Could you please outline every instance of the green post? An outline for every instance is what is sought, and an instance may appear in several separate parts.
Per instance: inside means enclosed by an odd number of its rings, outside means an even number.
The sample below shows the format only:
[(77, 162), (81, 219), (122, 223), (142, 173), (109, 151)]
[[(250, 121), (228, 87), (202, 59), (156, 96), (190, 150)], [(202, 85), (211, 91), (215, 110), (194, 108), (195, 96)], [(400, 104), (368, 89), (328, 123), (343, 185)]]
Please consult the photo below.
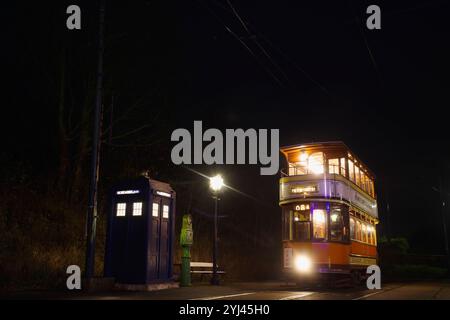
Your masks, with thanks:
[(181, 233), (180, 240), (180, 244), (182, 247), (182, 258), (180, 280), (180, 286), (186, 287), (187, 286), (191, 286), (190, 263), (191, 256), (190, 253), (190, 249), (193, 243), (193, 232), (191, 214), (187, 214), (183, 216)]

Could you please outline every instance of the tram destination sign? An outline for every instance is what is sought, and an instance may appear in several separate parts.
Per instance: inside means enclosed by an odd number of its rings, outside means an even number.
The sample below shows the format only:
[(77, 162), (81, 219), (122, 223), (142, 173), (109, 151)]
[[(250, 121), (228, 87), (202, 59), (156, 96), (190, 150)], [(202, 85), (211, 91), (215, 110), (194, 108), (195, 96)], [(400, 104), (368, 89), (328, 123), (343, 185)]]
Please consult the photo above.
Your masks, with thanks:
[(315, 185), (295, 185), (291, 187), (291, 193), (298, 194), (298, 193), (302, 194), (307, 193), (314, 193), (318, 192), (318, 187), (315, 183)]

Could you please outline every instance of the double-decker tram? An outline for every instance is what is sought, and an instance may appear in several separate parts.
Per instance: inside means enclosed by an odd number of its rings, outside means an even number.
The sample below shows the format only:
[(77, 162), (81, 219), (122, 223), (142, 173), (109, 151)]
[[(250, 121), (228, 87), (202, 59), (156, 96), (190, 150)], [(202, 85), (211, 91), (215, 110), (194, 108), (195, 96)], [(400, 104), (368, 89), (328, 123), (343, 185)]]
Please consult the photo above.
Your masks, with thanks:
[(354, 283), (358, 283), (366, 277), (367, 266), (377, 264), (377, 243), (376, 226), (379, 222), (374, 184), (374, 175), (369, 169), (343, 142), (334, 141), (282, 147), (281, 151), (287, 160), (288, 170), (280, 179), (280, 205), (282, 210), (283, 272), (286, 277), (301, 283), (307, 280), (317, 281), (324, 279), (335, 283), (352, 279)]

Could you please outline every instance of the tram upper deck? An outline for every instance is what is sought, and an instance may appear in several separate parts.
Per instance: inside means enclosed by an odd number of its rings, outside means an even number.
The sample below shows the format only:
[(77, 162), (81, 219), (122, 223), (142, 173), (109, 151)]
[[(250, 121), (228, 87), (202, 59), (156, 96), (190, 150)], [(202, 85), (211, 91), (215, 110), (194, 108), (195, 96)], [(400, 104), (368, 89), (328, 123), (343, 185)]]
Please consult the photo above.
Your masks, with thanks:
[(378, 214), (374, 184), (375, 176), (365, 164), (341, 141), (321, 142), (282, 147), (281, 151), (284, 155), (288, 164), (288, 170), (280, 180), (280, 205), (298, 202), (301, 198), (317, 201), (343, 202), (348, 204), (357, 210), (373, 219), (378, 221)]

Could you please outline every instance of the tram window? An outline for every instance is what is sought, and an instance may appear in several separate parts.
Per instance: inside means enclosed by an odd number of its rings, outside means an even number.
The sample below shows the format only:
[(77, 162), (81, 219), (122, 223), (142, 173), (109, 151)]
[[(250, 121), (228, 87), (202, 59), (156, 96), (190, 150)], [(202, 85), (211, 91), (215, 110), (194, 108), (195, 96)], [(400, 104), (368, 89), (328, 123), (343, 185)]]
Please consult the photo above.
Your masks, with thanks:
[(372, 228), (369, 224), (369, 226), (367, 226), (367, 242), (370, 244), (372, 244)]
[(295, 222), (294, 225), (294, 240), (310, 240), (310, 222)]
[(367, 228), (365, 224), (362, 224), (362, 237), (361, 241), (365, 242), (369, 242), (367, 240)]
[(328, 160), (329, 168), (329, 173), (332, 174), (339, 174), (339, 159), (335, 158), (337, 159), (330, 159)]
[(370, 242), (372, 245), (376, 245), (376, 230), (375, 226), (370, 226), (370, 230), (371, 238)]
[(355, 172), (356, 184), (361, 187), (360, 171), (358, 166), (355, 165), (354, 168)]
[(346, 158), (340, 158), (340, 174), (345, 177), (346, 177)]
[(356, 240), (360, 241), (362, 240), (361, 233), (361, 223), (358, 221), (356, 221)]
[(350, 237), (351, 239), (355, 239), (355, 220), (352, 218), (350, 218)]
[(343, 239), (343, 228), (344, 230), (343, 216), (340, 210), (340, 208), (335, 208), (337, 209), (333, 209), (330, 213), (330, 240), (337, 241), (342, 241)]
[(324, 171), (324, 157), (323, 152), (315, 152), (308, 156), (306, 153), (302, 152), (299, 157), (297, 162), (289, 163), (289, 175), (292, 176), (296, 175), (313, 174), (322, 174)]
[(308, 158), (308, 173), (311, 174), (322, 174), (324, 171), (324, 159), (323, 152), (316, 152), (311, 154)]
[(354, 171), (354, 166), (353, 161), (349, 160), (348, 161), (349, 173), (349, 177), (351, 181), (355, 182)]
[(314, 209), (313, 212), (313, 232), (314, 238), (319, 239), (325, 239), (326, 237), (326, 211), (321, 209)]
[(292, 236), (293, 240), (310, 240), (311, 236), (310, 235), (310, 213), (308, 212), (300, 212), (296, 211), (292, 212), (291, 210), (291, 214), (290, 216), (292, 217), (290, 222), (293, 227), (292, 230)]
[(378, 244), (376, 242), (376, 227), (374, 226), (372, 226), (372, 244), (374, 245)]
[(374, 185), (372, 180), (370, 180), (370, 193), (372, 197), (375, 197)]
[(290, 163), (289, 164), (289, 175), (292, 176), (296, 175), (296, 168), (294, 164)]
[(367, 176), (364, 174), (365, 173), (361, 171), (361, 181), (362, 189), (367, 192), (368, 192), (367, 183)]
[(116, 216), (125, 216), (126, 214), (126, 203), (117, 203)]
[(290, 176), (301, 175), (307, 174), (307, 168), (306, 161), (304, 162), (289, 163), (289, 174)]

